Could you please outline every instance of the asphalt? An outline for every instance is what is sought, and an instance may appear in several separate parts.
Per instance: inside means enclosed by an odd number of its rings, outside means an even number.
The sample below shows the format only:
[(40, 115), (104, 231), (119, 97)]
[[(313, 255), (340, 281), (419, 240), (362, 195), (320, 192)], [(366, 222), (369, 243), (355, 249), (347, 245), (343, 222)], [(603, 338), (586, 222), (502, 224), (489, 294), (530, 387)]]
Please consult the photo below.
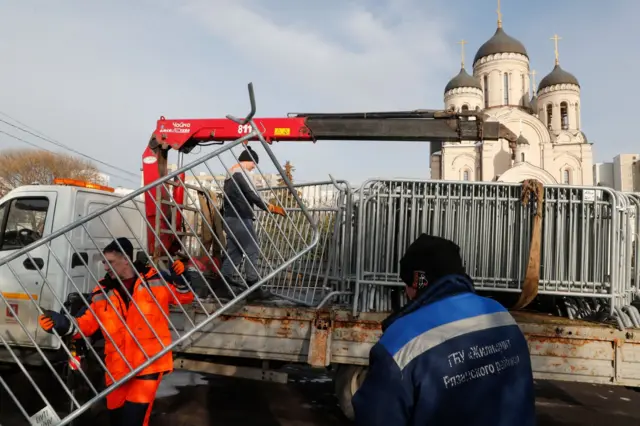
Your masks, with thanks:
[[(299, 367), (286, 367), (289, 377), (289, 384), (281, 384), (177, 371), (166, 379), (159, 390), (150, 426), (238, 426), (341, 426), (352, 425), (343, 416), (333, 395), (333, 386), (328, 372)], [(537, 381), (536, 385), (538, 420), (539, 426), (585, 426), (594, 425), (637, 426), (640, 422), (640, 392), (622, 387), (561, 382)], [(0, 424), (6, 426), (20, 426), (26, 423), (12, 405), (6, 393), (0, 393)], [(98, 403), (93, 410), (81, 419), (76, 425), (107, 426), (103, 405)], [(9, 374), (5, 371), (2, 375), (24, 399), (31, 395), (19, 373)], [(41, 378), (41, 386), (45, 390), (51, 379)], [(20, 385), (26, 389), (20, 392)], [(52, 395), (52, 401), (57, 399)]]

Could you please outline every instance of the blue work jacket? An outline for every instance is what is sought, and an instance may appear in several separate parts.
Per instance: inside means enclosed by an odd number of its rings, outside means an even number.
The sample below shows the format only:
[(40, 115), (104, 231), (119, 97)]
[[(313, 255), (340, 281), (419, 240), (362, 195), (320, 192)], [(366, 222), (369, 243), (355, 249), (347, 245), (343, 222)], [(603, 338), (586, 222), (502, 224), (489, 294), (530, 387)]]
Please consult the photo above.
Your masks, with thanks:
[(534, 387), (528, 346), (523, 334), (509, 312), (498, 302), (475, 294), (471, 279), (465, 275), (449, 275), (431, 284), (413, 301), (383, 324), (383, 336), (370, 352), (370, 364), (366, 379), (352, 399), (357, 426), (532, 426), (536, 425)]

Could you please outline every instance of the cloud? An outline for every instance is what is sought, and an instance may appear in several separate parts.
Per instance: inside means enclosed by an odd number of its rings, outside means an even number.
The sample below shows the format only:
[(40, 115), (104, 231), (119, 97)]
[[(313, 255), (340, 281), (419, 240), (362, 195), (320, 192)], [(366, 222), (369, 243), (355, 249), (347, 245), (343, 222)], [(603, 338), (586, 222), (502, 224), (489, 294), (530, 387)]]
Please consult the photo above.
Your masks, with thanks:
[[(0, 18), (0, 92), (2, 96), (0, 110), (89, 155), (138, 173), (142, 153), (160, 115), (175, 118), (222, 117), (229, 112), (238, 115), (247, 112), (246, 82), (255, 82), (259, 116), (283, 116), (288, 112), (327, 112), (442, 108), (443, 86), (458, 70), (456, 39), (469, 39), (467, 64), (477, 49), (495, 30), (495, 7), (476, 0), (449, 2), (426, 0), (325, 0), (321, 2), (278, 0), (113, 0), (106, 2), (25, 0), (5, 3)], [(556, 30), (563, 38), (561, 56), (563, 67), (576, 75), (582, 86), (582, 124), (590, 140), (595, 141), (596, 160), (608, 160), (619, 152), (637, 152), (626, 123), (632, 122), (637, 89), (628, 83), (621, 96), (620, 87), (638, 61), (633, 49), (638, 30), (632, 23), (638, 2), (622, 0), (607, 10), (586, 1), (582, 7), (554, 3), (554, 15), (546, 8), (519, 2), (504, 2), (506, 30), (525, 44), (540, 78), (553, 67), (553, 49), (549, 38)], [(326, 142), (315, 144), (281, 143), (272, 147), (279, 159), (294, 162), (298, 180), (326, 179), (328, 173), (357, 182), (371, 176), (429, 177), (428, 143), (348, 142)], [(37, 143), (42, 142), (0, 124), (0, 129)], [(25, 146), (0, 134), (0, 146)]]
[[(451, 72), (453, 46), (447, 48), (448, 19), (428, 2), (401, 0), (375, 2), (330, 0), (312, 5), (289, 1), (205, 0), (112, 2), (99, 4), (70, 0), (64, 3), (20, 2), (7, 5), (0, 19), (0, 55), (8, 60), (0, 68), (0, 88), (4, 101), (0, 110), (70, 146), (108, 162), (138, 173), (142, 152), (159, 116), (192, 118), (221, 117), (228, 113), (241, 114), (247, 110), (246, 82), (255, 82), (259, 116), (281, 116), (292, 111), (394, 110), (442, 106), (442, 86)], [(329, 142), (320, 144), (279, 144), (273, 148), (280, 159), (293, 161), (300, 179), (325, 179), (328, 173), (358, 181), (385, 168), (396, 174), (428, 176), (428, 144), (350, 143)], [(21, 146), (17, 142), (0, 136), (2, 146)], [(394, 170), (389, 161), (396, 161), (402, 166)], [(353, 158), (358, 158), (358, 168), (353, 165)]]
[(418, 2), (411, 2), (411, 7), (399, 9), (397, 2), (390, 0), (379, 6), (377, 13), (362, 2), (351, 3), (334, 1), (322, 2), (325, 12), (321, 19), (314, 19), (314, 15), (303, 9), (290, 11), (286, 20), (277, 21), (277, 12), (265, 13), (258, 6), (267, 2), (208, 0), (183, 1), (182, 11), (202, 24), (216, 37), (225, 41), (263, 73), (280, 83), (284, 92), (302, 91), (302, 95), (312, 96), (324, 103), (338, 104), (341, 108), (406, 108), (407, 104), (422, 105), (427, 94), (415, 89), (424, 89), (431, 77), (450, 67), (452, 61), (445, 37), (446, 29), (437, 13), (416, 13)]

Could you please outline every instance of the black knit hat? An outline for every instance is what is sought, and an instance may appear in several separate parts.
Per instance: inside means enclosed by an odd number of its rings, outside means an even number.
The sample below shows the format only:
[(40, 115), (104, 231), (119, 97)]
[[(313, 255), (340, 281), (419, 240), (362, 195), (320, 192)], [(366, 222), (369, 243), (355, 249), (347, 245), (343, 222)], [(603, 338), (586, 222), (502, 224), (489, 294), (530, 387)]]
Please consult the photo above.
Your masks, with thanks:
[[(113, 241), (109, 244), (103, 249), (103, 253), (111, 252), (115, 252), (125, 254), (129, 259), (133, 259), (133, 250), (134, 252), (133, 246), (129, 239), (121, 237)], [(118, 246), (118, 242), (122, 248), (122, 249)]]
[(460, 247), (452, 241), (442, 238), (425, 234), (422, 234), (410, 245), (403, 256), (400, 261), (400, 277), (405, 284), (419, 290), (428, 286), (428, 284), (446, 275), (453, 274), (465, 274), (463, 263), (460, 254)]
[(247, 145), (246, 150), (241, 153), (238, 158), (240, 162), (247, 161), (251, 161), (258, 165), (259, 161), (259, 158), (256, 152), (254, 151)]

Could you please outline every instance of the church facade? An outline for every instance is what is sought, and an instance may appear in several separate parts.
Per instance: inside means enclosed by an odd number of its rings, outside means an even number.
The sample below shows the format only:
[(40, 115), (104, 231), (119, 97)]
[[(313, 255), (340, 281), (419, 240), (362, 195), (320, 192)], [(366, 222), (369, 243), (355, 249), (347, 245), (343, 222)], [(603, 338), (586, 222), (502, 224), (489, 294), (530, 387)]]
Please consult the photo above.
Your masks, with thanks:
[(483, 112), (486, 121), (498, 121), (520, 136), (517, 143), (510, 146), (508, 140), (490, 141), (468, 141), (431, 144), (431, 178), (448, 180), (521, 182), (526, 179), (535, 178), (545, 184), (593, 185), (593, 160), (592, 145), (581, 130), (580, 109), (580, 85), (576, 77), (561, 68), (559, 63), (556, 37), (556, 62), (552, 71), (541, 80), (539, 86), (535, 88), (535, 75), (530, 70), (528, 54), (523, 44), (506, 33), (499, 18), (496, 33), (479, 48), (474, 58), (472, 76), (466, 72), (463, 60), (460, 72), (447, 83), (444, 92), (444, 108), (459, 111), (474, 110)]

